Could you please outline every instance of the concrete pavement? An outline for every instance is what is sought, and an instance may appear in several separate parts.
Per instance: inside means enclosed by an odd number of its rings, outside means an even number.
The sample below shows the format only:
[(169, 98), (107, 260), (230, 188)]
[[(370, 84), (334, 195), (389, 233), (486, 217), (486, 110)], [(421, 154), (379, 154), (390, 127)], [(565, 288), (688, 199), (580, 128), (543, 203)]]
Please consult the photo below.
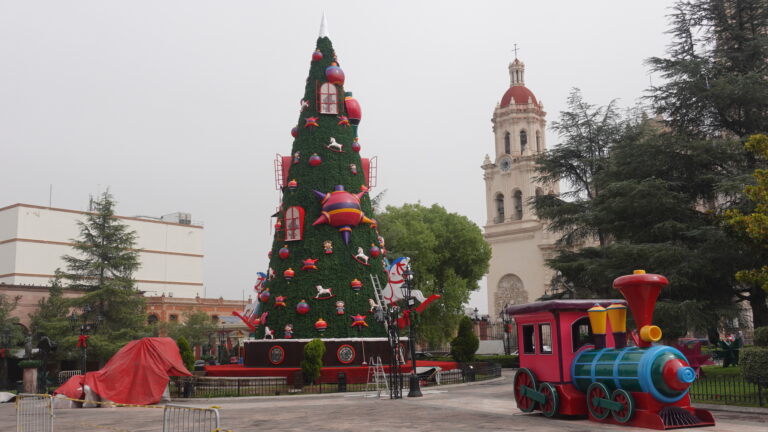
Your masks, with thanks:
[[(549, 419), (537, 414), (524, 414), (515, 407), (509, 373), (501, 379), (467, 385), (425, 389), (423, 397), (398, 400), (367, 398), (357, 393), (324, 395), (200, 400), (182, 403), (191, 406), (220, 405), (222, 427), (236, 432), (257, 431), (394, 431), (398, 430), (421, 431), (512, 431), (579, 432), (608, 430), (631, 431), (646, 430), (593, 423), (586, 420), (565, 420)], [(162, 410), (147, 408), (101, 408), (91, 409), (57, 410), (54, 430), (58, 432), (79, 431), (162, 431)], [(695, 429), (701, 431), (740, 432), (768, 432), (768, 414), (717, 411), (715, 415), (718, 424), (713, 427)], [(13, 404), (5, 404), (0, 407), (0, 431), (13, 431), (16, 424)]]

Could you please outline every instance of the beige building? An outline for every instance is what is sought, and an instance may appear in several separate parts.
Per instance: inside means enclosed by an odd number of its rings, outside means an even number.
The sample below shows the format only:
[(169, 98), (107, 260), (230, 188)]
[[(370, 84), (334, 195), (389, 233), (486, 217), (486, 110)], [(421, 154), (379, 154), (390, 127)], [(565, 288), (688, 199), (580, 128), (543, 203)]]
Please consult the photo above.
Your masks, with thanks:
[[(71, 240), (79, 237), (78, 221), (84, 220), (85, 212), (25, 204), (14, 204), (0, 209), (0, 284), (12, 285), (47, 286), (57, 268), (66, 269), (62, 256), (75, 254)], [(116, 216), (137, 234), (136, 242), (141, 266), (133, 275), (138, 289), (150, 295), (193, 298), (205, 296), (203, 281), (203, 226), (192, 223), (188, 214), (177, 213), (158, 218)]]
[(524, 85), (525, 64), (516, 58), (509, 66), (510, 86), (495, 109), (492, 120), (495, 143), (495, 153), (493, 158), (487, 155), (482, 166), (486, 188), (487, 214), (484, 237), (492, 247), (492, 255), (487, 282), (489, 314), (493, 317), (497, 317), (505, 304), (517, 304), (529, 302), (543, 295), (552, 278), (552, 270), (545, 266), (545, 259), (553, 256), (556, 237), (547, 231), (528, 205), (528, 200), (534, 196), (544, 194), (560, 194), (557, 184), (546, 185), (535, 182), (535, 156), (546, 150), (546, 113), (543, 108), (543, 103)]

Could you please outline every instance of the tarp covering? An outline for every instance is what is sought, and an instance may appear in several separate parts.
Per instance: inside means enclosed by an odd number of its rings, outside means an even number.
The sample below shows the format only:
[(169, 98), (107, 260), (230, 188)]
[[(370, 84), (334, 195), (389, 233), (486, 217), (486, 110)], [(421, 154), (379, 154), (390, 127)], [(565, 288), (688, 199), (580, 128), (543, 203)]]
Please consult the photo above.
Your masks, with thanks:
[(100, 371), (86, 373), (84, 381), (82, 375), (74, 376), (55, 391), (54, 394), (63, 394), (71, 398), (81, 399), (84, 394), (83, 384), (87, 385), (102, 398), (118, 403), (131, 404), (153, 404), (160, 401), (163, 392), (169, 382), (169, 376), (192, 376), (184, 365), (175, 341), (169, 338), (152, 337), (130, 342), (116, 353)]

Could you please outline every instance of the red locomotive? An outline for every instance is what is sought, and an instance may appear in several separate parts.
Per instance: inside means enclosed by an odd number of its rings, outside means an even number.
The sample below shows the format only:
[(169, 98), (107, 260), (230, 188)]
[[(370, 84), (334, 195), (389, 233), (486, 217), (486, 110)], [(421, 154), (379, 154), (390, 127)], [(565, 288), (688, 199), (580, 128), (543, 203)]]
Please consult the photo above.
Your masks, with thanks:
[[(617, 278), (613, 285), (627, 300), (555, 300), (510, 306), (506, 312), (515, 318), (519, 348), (520, 367), (514, 378), (514, 393), (518, 407), (525, 412), (539, 410), (547, 417), (558, 415), (587, 416), (593, 421), (657, 429), (715, 425), (711, 412), (691, 407), (688, 391), (696, 376), (684, 355), (675, 348), (655, 343), (661, 339), (661, 330), (651, 322), (658, 292), (669, 283), (666, 277), (638, 270), (633, 274)], [(626, 316), (627, 303), (631, 310), (638, 330), (628, 333), (634, 343), (627, 347)]]

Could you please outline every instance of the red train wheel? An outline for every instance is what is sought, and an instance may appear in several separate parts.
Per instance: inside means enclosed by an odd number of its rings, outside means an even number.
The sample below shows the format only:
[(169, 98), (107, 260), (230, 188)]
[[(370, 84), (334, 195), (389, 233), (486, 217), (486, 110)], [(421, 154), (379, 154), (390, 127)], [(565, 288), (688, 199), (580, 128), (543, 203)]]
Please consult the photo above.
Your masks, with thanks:
[(616, 421), (620, 423), (627, 423), (632, 417), (635, 410), (635, 404), (633, 398), (630, 393), (622, 389), (616, 389), (612, 395), (611, 400), (618, 403), (622, 406), (620, 410), (611, 411), (611, 414)]
[(558, 413), (559, 407), (559, 399), (557, 391), (555, 387), (552, 384), (544, 382), (539, 387), (539, 392), (545, 396), (545, 402), (540, 404), (540, 408), (543, 414), (547, 417), (552, 417)]
[(600, 404), (600, 400), (603, 399), (610, 400), (608, 390), (604, 384), (595, 382), (590, 385), (587, 390), (587, 406), (590, 413), (594, 418), (601, 420), (605, 419), (610, 414), (610, 410)]
[(526, 368), (519, 368), (515, 375), (513, 383), (515, 399), (519, 409), (524, 412), (530, 412), (534, 410), (536, 406), (536, 402), (527, 395), (526, 391), (531, 390), (536, 392), (537, 385), (536, 380), (532, 372)]

